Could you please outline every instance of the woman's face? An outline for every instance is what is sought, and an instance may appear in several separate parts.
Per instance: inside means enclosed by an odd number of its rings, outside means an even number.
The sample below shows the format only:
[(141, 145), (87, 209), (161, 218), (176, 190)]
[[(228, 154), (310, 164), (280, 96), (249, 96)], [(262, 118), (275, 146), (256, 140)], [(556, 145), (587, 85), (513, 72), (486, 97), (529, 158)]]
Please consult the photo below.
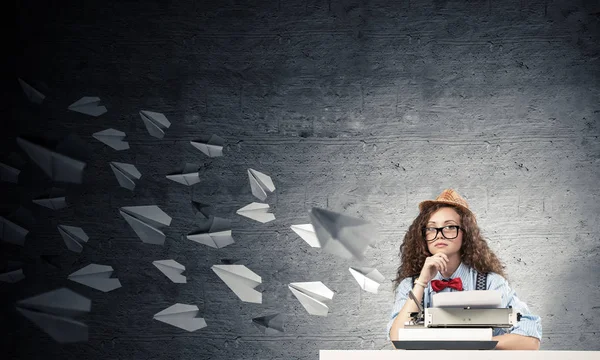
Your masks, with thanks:
[[(449, 256), (455, 254), (459, 254), (462, 244), (463, 230), (457, 230), (457, 236), (453, 239), (447, 239), (443, 236), (443, 232), (450, 237), (456, 236), (456, 230), (451, 226), (461, 226), (460, 220), (460, 216), (452, 207), (442, 207), (432, 214), (426, 226), (426, 238), (429, 251), (432, 255), (441, 252)], [(444, 230), (436, 232), (435, 228), (441, 228), (444, 227)]]

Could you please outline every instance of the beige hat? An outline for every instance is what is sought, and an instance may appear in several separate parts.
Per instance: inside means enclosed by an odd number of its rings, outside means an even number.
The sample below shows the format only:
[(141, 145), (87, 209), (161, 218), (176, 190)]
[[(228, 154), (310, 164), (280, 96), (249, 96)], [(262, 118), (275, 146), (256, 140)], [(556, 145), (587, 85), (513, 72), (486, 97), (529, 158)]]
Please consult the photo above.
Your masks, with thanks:
[(419, 203), (419, 208), (421, 212), (426, 208), (430, 206), (438, 203), (451, 205), (456, 206), (474, 215), (469, 208), (468, 204), (465, 199), (458, 194), (455, 190), (451, 189), (446, 189), (434, 200), (427, 200)]

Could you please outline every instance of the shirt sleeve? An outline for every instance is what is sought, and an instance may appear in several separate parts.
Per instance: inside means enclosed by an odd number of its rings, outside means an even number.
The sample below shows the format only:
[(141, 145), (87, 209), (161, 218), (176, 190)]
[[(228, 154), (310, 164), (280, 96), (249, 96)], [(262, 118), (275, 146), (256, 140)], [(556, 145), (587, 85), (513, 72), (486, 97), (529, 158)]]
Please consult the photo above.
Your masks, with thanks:
[(494, 336), (508, 333), (526, 336), (535, 337), (541, 341), (542, 335), (542, 331), (541, 318), (538, 316), (531, 313), (526, 303), (520, 300), (517, 296), (515, 291), (511, 288), (506, 280), (501, 276), (491, 272), (488, 279), (490, 284), (489, 286), (489, 290), (499, 290), (502, 294), (502, 306), (507, 308), (511, 307), (522, 315), (520, 320), (516, 325), (511, 328), (494, 328)]
[(396, 289), (395, 294), (395, 300), (393, 308), (391, 313), (391, 317), (387, 325), (387, 330), (386, 332), (387, 336), (387, 340), (390, 340), (390, 336), (389, 336), (393, 321), (397, 316), (408, 298), (408, 294), (412, 287), (412, 278), (409, 277), (402, 280)]

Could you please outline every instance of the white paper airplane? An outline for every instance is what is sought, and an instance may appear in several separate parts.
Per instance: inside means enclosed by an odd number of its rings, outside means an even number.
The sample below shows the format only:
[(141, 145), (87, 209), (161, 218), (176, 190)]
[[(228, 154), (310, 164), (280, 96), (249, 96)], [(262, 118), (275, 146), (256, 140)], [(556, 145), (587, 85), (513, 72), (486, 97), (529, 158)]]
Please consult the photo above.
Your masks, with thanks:
[(91, 301), (88, 299), (66, 288), (61, 288), (43, 294), (19, 301), (16, 305), (16, 309), (24, 316), (33, 322), (56, 341), (60, 343), (68, 343), (84, 341), (88, 341), (88, 326), (81, 322), (72, 319), (71, 317), (90, 312), (91, 308)]
[(139, 112), (139, 113), (145, 125), (147, 130), (151, 136), (161, 139), (165, 136), (165, 130), (170, 127), (171, 124), (164, 114), (150, 111), (143, 110)]
[(108, 292), (116, 289), (122, 286), (118, 278), (110, 278), (113, 272), (113, 268), (111, 266), (94, 264), (91, 264), (69, 275), (68, 279), (104, 292)]
[(167, 175), (166, 178), (184, 185), (190, 186), (200, 182), (199, 173), (199, 166), (195, 164), (190, 163), (186, 163), (183, 168), (183, 169), (174, 174)]
[(267, 335), (271, 335), (271, 334), (275, 335), (284, 332), (284, 318), (283, 314), (276, 313), (278, 314), (274, 314), (255, 318), (252, 319), (252, 323), (260, 330)]
[(368, 221), (324, 209), (312, 208), (310, 212), (310, 218), (321, 248), (325, 251), (346, 259), (351, 259), (364, 260), (364, 252), (368, 246), (374, 247), (377, 236), (377, 231)]
[(321, 281), (315, 282), (302, 282), (290, 283), (288, 287), (310, 315), (327, 316), (329, 308), (323, 301), (328, 301), (333, 299), (334, 292), (325, 286)]
[(68, 109), (77, 112), (96, 117), (101, 115), (107, 112), (106, 107), (100, 105), (100, 101), (101, 101), (99, 97), (93, 97), (85, 96), (80, 99), (69, 106)]
[(248, 169), (248, 175), (251, 188), (252, 194), (258, 198), (262, 201), (266, 199), (268, 195), (267, 193), (271, 193), (275, 191), (275, 187), (271, 178), (267, 175), (263, 173), (257, 171), (253, 169)]
[(6, 164), (2, 163), (0, 163), (0, 180), (5, 182), (18, 183), (19, 176), (20, 172), (20, 170)]
[(148, 206), (140, 206), (120, 207), (120, 213), (129, 224), (143, 242), (152, 244), (163, 245), (165, 240), (165, 234), (157, 228), (160, 227), (169, 226), (171, 222), (172, 218), (163, 211), (157, 205), (152, 205)]
[(18, 80), (20, 85), (22, 89), (29, 101), (38, 105), (42, 103), (46, 96), (31, 86), (21, 79), (19, 78)]
[(179, 328), (191, 332), (201, 329), (207, 326), (206, 322), (204, 318), (195, 318), (199, 311), (198, 307), (195, 305), (190, 305), (177, 303), (154, 315), (154, 319)]
[(274, 214), (267, 212), (270, 206), (266, 204), (254, 202), (236, 211), (237, 214), (260, 222), (265, 223), (269, 222), (275, 219)]
[(256, 303), (262, 303), (262, 293), (253, 289), (263, 282), (262, 281), (261, 277), (243, 265), (213, 265), (211, 268), (240, 299), (245, 302)]
[(10, 243), (15, 245), (24, 246), (24, 244), (26, 237), (29, 232), (28, 230), (0, 215), (0, 229), (1, 239), (5, 242)]
[(52, 180), (57, 181), (73, 183), (82, 183), (83, 171), (86, 167), (86, 163), (48, 149), (42, 146), (33, 143), (18, 136), (17, 143), (36, 165), (38, 165)]
[(134, 180), (140, 179), (142, 175), (134, 165), (125, 163), (117, 162), (109, 162), (109, 164), (120, 186), (133, 191), (135, 188), (136, 184)]
[(224, 139), (216, 135), (212, 135), (210, 136), (204, 136), (199, 139), (194, 141), (190, 141), (191, 145), (192, 145), (206, 155), (210, 157), (219, 157), (223, 155), (222, 152), (225, 141)]
[(8, 261), (8, 264), (0, 275), (0, 281), (8, 283), (15, 283), (20, 281), (25, 278), (22, 267), (23, 263), (20, 262)]
[(235, 242), (232, 236), (231, 222), (227, 219), (211, 216), (209, 218), (202, 227), (194, 232), (187, 235), (187, 239), (215, 248), (222, 248)]
[(376, 293), (378, 292), (378, 288), (385, 278), (378, 270), (374, 268), (360, 267), (350, 267), (349, 270), (352, 275), (356, 280), (361, 288), (367, 292)]
[(32, 202), (34, 203), (52, 210), (59, 210), (67, 207), (66, 198), (64, 194), (64, 190), (55, 188), (54, 188), (45, 196), (41, 197), (37, 199), (33, 199)]
[(291, 225), (291, 229), (298, 235), (307, 243), (312, 247), (316, 247), (319, 248), (320, 246), (319, 242), (316, 236), (314, 228), (312, 224), (301, 224), (299, 225)]
[(94, 133), (92, 136), (101, 142), (118, 151), (129, 149), (129, 143), (122, 140), (127, 136), (124, 132), (114, 129), (110, 128), (105, 130)]
[(78, 253), (82, 252), (83, 248), (83, 243), (87, 243), (89, 238), (82, 228), (78, 227), (62, 225), (58, 225), (58, 229), (68, 249)]
[(181, 275), (182, 272), (185, 271), (185, 266), (179, 263), (174, 260), (156, 260), (158, 261), (153, 261), (153, 265), (156, 267), (174, 283), (187, 283), (186, 276)]

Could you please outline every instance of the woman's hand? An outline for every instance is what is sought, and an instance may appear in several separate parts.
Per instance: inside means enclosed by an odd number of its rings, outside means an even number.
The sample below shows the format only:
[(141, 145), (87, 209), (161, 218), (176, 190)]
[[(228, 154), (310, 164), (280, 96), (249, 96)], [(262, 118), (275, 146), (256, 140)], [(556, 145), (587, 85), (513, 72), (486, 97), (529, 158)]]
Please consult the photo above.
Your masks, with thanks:
[(422, 269), (418, 279), (419, 280), (427, 284), (436, 276), (437, 272), (446, 272), (449, 260), (446, 254), (440, 252), (432, 256), (426, 258)]

